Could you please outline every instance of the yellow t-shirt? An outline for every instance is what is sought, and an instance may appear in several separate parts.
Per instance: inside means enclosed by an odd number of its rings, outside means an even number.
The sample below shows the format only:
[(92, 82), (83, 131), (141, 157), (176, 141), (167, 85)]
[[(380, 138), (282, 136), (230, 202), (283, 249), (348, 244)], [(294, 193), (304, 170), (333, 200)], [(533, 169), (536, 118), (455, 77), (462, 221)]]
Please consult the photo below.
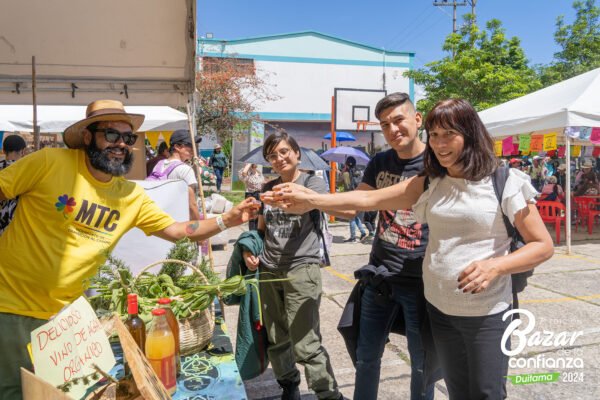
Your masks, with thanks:
[(112, 250), (123, 234), (133, 227), (141, 228), (147, 235), (165, 228), (175, 222), (169, 215), (164, 212), (149, 198), (141, 187), (121, 177), (114, 177), (106, 183), (96, 180), (90, 173), (85, 163), (85, 153), (81, 150), (57, 149), (44, 149), (27, 156), (0, 172), (0, 189), (9, 199), (19, 195), (19, 202), (14, 218), (0, 239), (0, 312), (29, 316), (46, 320), (82, 294), (90, 277), (94, 276), (98, 268), (105, 260), (103, 254), (105, 250)]

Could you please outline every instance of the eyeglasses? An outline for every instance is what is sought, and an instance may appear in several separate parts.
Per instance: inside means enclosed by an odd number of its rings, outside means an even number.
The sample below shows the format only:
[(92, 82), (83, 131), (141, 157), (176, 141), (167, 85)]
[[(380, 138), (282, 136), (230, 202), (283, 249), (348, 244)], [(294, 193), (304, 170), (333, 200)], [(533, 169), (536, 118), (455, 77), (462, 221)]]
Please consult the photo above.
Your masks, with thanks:
[(103, 129), (97, 129), (93, 132), (103, 132), (105, 140), (110, 143), (117, 143), (120, 138), (126, 145), (131, 146), (135, 144), (137, 140), (138, 135), (130, 131), (126, 132), (121, 132), (118, 130), (111, 128), (107, 128)]
[(266, 160), (270, 163), (276, 162), (279, 156), (283, 158), (287, 156), (291, 150), (290, 148), (282, 148), (277, 151), (266, 156)]

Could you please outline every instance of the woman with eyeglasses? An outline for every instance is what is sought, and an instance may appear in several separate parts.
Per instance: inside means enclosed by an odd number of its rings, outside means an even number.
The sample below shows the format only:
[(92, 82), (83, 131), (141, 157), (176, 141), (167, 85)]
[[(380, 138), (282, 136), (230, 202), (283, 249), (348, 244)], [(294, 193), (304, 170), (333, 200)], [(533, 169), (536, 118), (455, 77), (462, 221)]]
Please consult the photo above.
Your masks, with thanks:
[[(315, 213), (308, 212), (301, 215), (289, 214), (280, 209), (265, 204), (258, 216), (258, 232), (265, 236), (263, 253), (257, 257), (246, 251), (244, 257), (248, 269), (253, 271), (260, 267), (262, 279), (285, 278), (290, 280), (262, 284), (260, 288), (263, 307), (263, 317), (269, 341), (268, 353), (273, 371), (283, 391), (282, 399), (300, 399), (299, 385), (300, 375), (295, 363), (303, 364), (308, 385), (316, 394), (319, 399), (337, 399), (341, 398), (327, 352), (321, 342), (319, 308), (322, 289), (320, 266), (320, 246), (315, 223)], [(265, 184), (263, 191), (270, 191), (274, 185), (286, 182), (294, 183), (317, 193), (327, 193), (328, 189), (323, 179), (300, 171), (301, 151), (295, 139), (283, 131), (268, 136), (263, 147), (263, 155), (279, 177)]]
[[(424, 292), (435, 345), (450, 400), (506, 399), (506, 380), (510, 347), (510, 336), (504, 341), (503, 336), (512, 318), (512, 293), (511, 274), (530, 270), (550, 258), (553, 253), (553, 243), (535, 206), (536, 192), (527, 176), (516, 168), (511, 168), (499, 203), (492, 180), (498, 165), (492, 139), (475, 110), (466, 100), (451, 99), (438, 102), (427, 115), (424, 126), (428, 134), (424, 158), (424, 176), (416, 176), (384, 189), (337, 194), (330, 196), (307, 194), (282, 185), (275, 187), (276, 192), (264, 196), (264, 201), (297, 213), (314, 208), (323, 209), (353, 207), (358, 210), (412, 208), (418, 221), (429, 225), (429, 239), (423, 263)], [(527, 243), (518, 250), (510, 252), (512, 240), (503, 221), (505, 215)]]

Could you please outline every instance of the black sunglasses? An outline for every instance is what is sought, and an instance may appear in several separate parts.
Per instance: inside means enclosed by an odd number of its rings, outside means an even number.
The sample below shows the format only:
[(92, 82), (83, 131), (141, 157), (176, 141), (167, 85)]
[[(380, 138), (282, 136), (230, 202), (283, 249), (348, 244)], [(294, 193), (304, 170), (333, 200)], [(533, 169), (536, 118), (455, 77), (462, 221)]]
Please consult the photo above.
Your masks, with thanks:
[(105, 140), (110, 143), (117, 143), (120, 137), (126, 145), (131, 146), (135, 144), (137, 140), (138, 135), (130, 131), (126, 132), (121, 132), (118, 130), (111, 128), (107, 128), (103, 129), (95, 129), (94, 132), (103, 132)]

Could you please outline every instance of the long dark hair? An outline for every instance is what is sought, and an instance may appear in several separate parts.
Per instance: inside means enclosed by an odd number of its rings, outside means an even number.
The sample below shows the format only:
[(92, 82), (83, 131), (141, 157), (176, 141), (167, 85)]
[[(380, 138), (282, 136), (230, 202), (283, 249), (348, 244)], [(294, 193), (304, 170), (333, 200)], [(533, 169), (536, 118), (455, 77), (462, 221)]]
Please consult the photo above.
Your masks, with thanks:
[[(455, 130), (464, 136), (464, 147), (461, 154), (457, 160), (462, 166), (462, 171), (466, 180), (478, 181), (492, 174), (498, 166), (498, 160), (495, 154), (493, 141), (489, 133), (480, 119), (476, 111), (468, 101), (461, 99), (447, 99), (437, 103), (427, 115), (425, 122), (425, 128), (427, 132), (436, 127)], [(429, 143), (430, 138), (428, 134), (424, 158), (424, 174), (433, 177), (442, 177), (447, 175), (447, 169), (440, 165)]]

